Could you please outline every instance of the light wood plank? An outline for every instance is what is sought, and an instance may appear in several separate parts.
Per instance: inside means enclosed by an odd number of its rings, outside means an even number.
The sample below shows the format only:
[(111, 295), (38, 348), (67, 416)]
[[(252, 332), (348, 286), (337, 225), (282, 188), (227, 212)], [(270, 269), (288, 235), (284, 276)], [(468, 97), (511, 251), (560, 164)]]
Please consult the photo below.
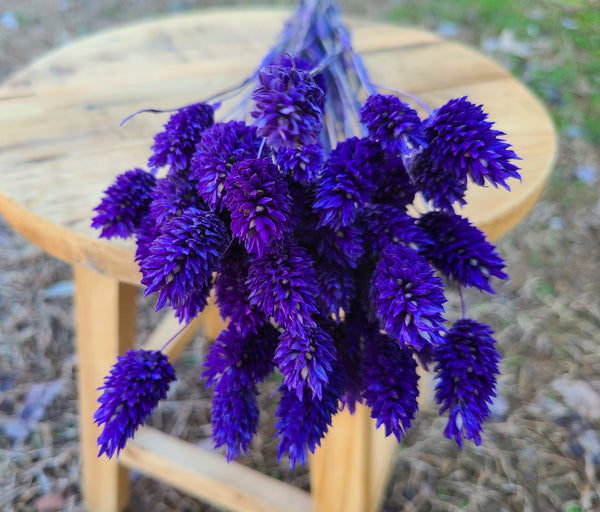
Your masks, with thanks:
[(216, 303), (216, 297), (213, 289), (207, 306), (203, 312), (203, 327), (204, 335), (207, 341), (211, 342), (215, 340), (223, 329), (227, 327), (228, 320), (224, 321), (221, 316), (219, 309)]
[(76, 289), (75, 300), (77, 351), (78, 359), (78, 390), (80, 417), (80, 434), (83, 466), (82, 470), (82, 489), (86, 507), (93, 512), (119, 512), (125, 509), (129, 500), (129, 488), (128, 471), (115, 460), (109, 460), (105, 457), (97, 458), (98, 448), (96, 442), (100, 430), (93, 422), (93, 415), (97, 407), (97, 398), (100, 393), (97, 388), (103, 384), (104, 377), (120, 355), (133, 345), (135, 336), (137, 288), (131, 285), (120, 283), (113, 278), (102, 275), (82, 266), (75, 266), (74, 271)]
[(145, 427), (139, 430), (120, 456), (120, 462), (131, 468), (170, 484), (179, 489), (202, 500), (228, 510), (243, 512), (309, 512), (311, 508), (311, 499), (308, 493), (269, 477), (235, 462), (227, 463), (224, 457), (213, 452), (190, 444), (151, 428)]
[(385, 437), (383, 429), (375, 429), (375, 423), (370, 417), (370, 408), (359, 404), (352, 416), (346, 409), (335, 416), (330, 431), (322, 441), (320, 446), (310, 458), (311, 488), (315, 512), (374, 512), (379, 509), (387, 483), (397, 445), (395, 437)]

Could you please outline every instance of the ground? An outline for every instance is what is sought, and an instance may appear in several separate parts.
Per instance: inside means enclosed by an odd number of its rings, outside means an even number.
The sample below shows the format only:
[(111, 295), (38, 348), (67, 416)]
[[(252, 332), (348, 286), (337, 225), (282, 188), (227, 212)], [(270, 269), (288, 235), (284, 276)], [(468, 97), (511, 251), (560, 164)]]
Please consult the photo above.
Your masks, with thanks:
[[(468, 445), (461, 451), (443, 436), (443, 423), (434, 410), (422, 412), (399, 449), (383, 507), (384, 511), (555, 511), (574, 512), (600, 510), (600, 439), (597, 433), (600, 426), (600, 254), (600, 3), (596, 0), (529, 0), (458, 0), (442, 2), (345, 0), (341, 3), (345, 13), (398, 23), (422, 26), (467, 43), (498, 60), (532, 88), (549, 107), (561, 139), (555, 170), (541, 199), (523, 223), (498, 242), (498, 250), (506, 260), (511, 281), (499, 285), (495, 296), (468, 295), (473, 313), (493, 326), (504, 359), (494, 414), (486, 426), (481, 446)], [(72, 277), (68, 266), (49, 257), (14, 232), (0, 218), (0, 482), (0, 511), (83, 511), (78, 485), (79, 463), (76, 397), (73, 377), (77, 364), (73, 346)], [(48, 49), (113, 25), (218, 3), (205, 0), (0, 0), (0, 80)], [(199, 338), (176, 364), (180, 378), (172, 396), (153, 418), (154, 426), (208, 445), (210, 401), (197, 376), (203, 353)], [(273, 405), (266, 392), (263, 405), (262, 429), (245, 462), (275, 477), (308, 489), (307, 472), (276, 463), (273, 437)], [(215, 509), (135, 474), (131, 511), (211, 511)], [(149, 302), (142, 300), (140, 338), (155, 321)]]

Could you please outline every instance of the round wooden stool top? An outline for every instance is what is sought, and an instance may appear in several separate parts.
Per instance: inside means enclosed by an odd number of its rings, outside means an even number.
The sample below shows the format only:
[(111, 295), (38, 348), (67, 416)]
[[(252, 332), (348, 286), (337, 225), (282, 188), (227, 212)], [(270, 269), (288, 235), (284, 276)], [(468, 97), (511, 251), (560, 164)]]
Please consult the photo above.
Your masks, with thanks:
[[(139, 283), (139, 273), (133, 257), (133, 242), (99, 240), (97, 231), (90, 228), (90, 220), (104, 190), (119, 172), (135, 167), (145, 167), (154, 135), (168, 119), (168, 115), (141, 114), (119, 128), (120, 120), (142, 108), (168, 109), (200, 101), (228, 86), (241, 82), (256, 66), (275, 39), (287, 14), (283, 11), (250, 9), (205, 11), (126, 26), (83, 39), (49, 53), (9, 79), (0, 89), (0, 211), (14, 228), (49, 253), (68, 262), (82, 264), (125, 282)], [(555, 132), (546, 111), (527, 89), (502, 68), (471, 49), (424, 31), (354, 20), (350, 24), (355, 50), (361, 53), (374, 83), (398, 88), (419, 96), (434, 109), (453, 97), (468, 95), (472, 102), (481, 103), (522, 159), (522, 182), (511, 180), (512, 192), (490, 188), (476, 188), (468, 192), (466, 214), (493, 239), (503, 234), (523, 218), (540, 194), (553, 162), (556, 145)]]

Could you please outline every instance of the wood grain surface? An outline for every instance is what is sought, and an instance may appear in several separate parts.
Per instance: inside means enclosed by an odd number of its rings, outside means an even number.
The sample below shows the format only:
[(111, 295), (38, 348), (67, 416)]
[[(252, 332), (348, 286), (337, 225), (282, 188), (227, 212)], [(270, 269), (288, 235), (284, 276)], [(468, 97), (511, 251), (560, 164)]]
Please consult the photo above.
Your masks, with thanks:
[(213, 451), (187, 443), (149, 427), (142, 427), (123, 452), (120, 461), (124, 465), (172, 485), (185, 492), (224, 509), (242, 512), (310, 512), (312, 508), (311, 497), (308, 493), (234, 462), (229, 463), (221, 456)]

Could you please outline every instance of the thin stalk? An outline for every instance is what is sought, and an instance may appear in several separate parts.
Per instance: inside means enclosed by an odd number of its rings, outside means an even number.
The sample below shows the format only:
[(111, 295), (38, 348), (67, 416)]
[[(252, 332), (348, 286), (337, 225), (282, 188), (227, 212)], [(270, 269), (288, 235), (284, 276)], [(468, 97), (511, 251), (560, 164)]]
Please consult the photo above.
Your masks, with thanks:
[(161, 348), (160, 351), (163, 352), (171, 342), (177, 338), (185, 329), (188, 325), (190, 323), (187, 323), (177, 331)]
[(460, 299), (462, 315), (462, 319), (466, 318), (466, 312), (467, 314), (466, 307), (466, 303), (463, 294), (463, 290), (461, 285), (457, 283), (457, 287)]
[(408, 98), (412, 100), (425, 110), (429, 115), (433, 115), (433, 111), (430, 106), (417, 96), (407, 92), (394, 87), (378, 84), (376, 86), (377, 89), (384, 90), (395, 93)]

